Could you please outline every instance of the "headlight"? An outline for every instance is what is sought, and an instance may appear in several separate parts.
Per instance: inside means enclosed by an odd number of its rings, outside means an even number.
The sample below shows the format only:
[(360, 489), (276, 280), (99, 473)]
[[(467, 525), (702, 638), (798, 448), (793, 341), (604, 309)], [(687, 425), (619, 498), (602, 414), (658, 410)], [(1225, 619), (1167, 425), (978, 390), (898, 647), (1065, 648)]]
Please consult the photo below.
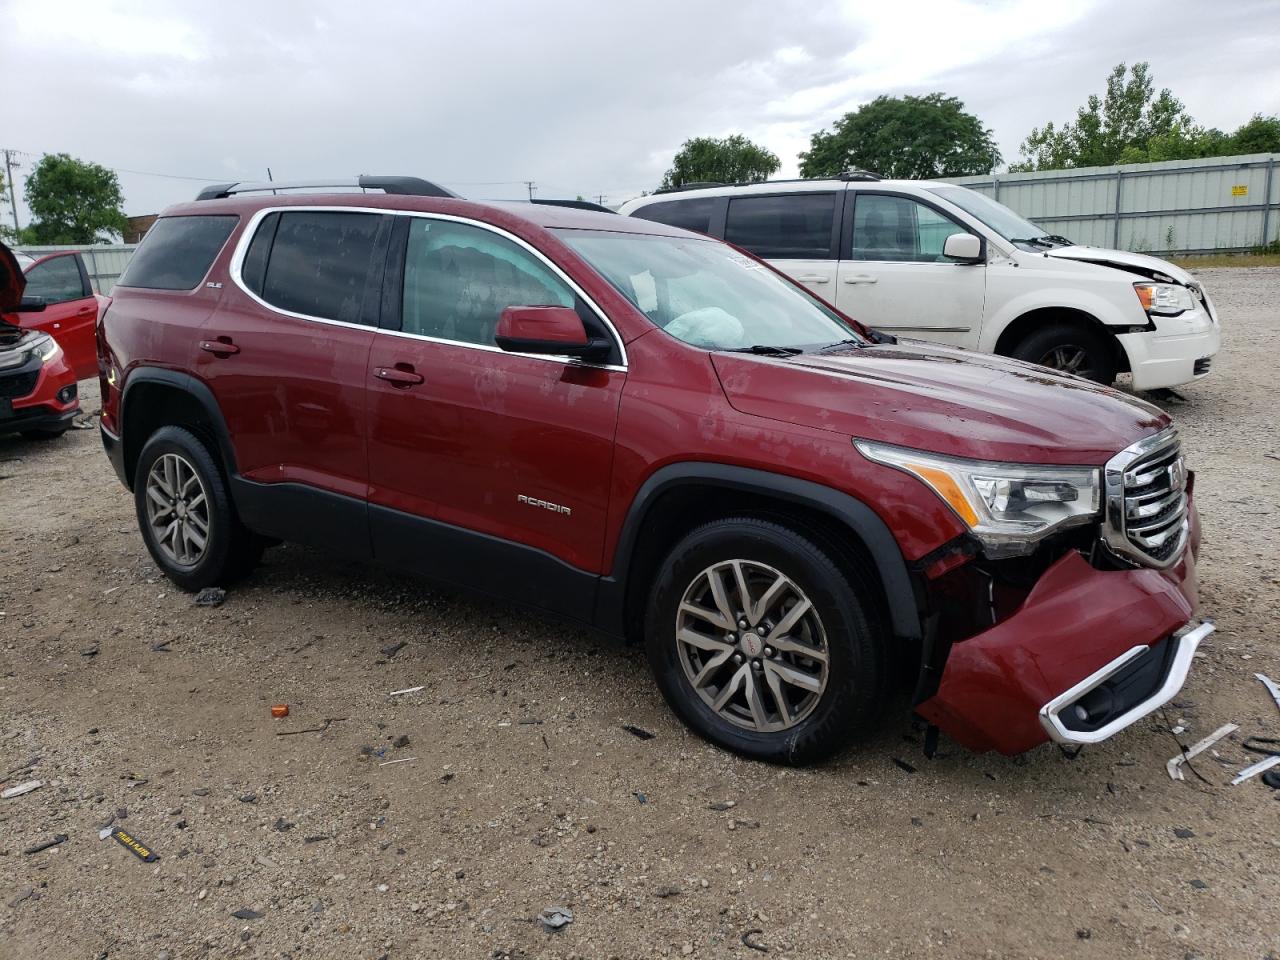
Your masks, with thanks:
[(1100, 512), (1100, 479), (1097, 467), (1024, 465), (959, 459), (870, 441), (854, 440), (855, 446), (868, 459), (902, 470), (923, 481), (952, 508), (983, 546), (986, 554), (993, 558), (1023, 555), (1033, 552), (1036, 543), (1055, 530), (1091, 522)]
[(1195, 302), (1189, 289), (1180, 285), (1159, 283), (1135, 283), (1134, 289), (1147, 315), (1159, 315), (1164, 316), (1175, 315), (1194, 308)]
[(43, 363), (49, 363), (61, 356), (62, 350), (59, 344), (50, 336), (46, 341), (42, 341), (33, 347), (33, 351), (38, 355)]

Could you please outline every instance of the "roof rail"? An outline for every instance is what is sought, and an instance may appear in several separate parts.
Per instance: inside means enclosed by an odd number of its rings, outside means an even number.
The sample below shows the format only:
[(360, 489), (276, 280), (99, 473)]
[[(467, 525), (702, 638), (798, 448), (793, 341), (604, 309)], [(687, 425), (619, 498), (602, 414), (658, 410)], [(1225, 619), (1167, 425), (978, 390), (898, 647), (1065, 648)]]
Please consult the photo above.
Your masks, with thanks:
[(879, 181), (882, 177), (870, 171), (856, 169), (843, 172), (833, 177), (805, 177), (758, 181), (747, 181), (731, 183), (715, 182), (689, 182), (679, 186), (659, 189), (652, 192), (651, 196), (698, 189), (755, 186), (764, 186), (772, 184), (810, 182), (835, 179), (844, 182)]
[(573, 199), (532, 198), (530, 202), (536, 205), (542, 205), (555, 206), (609, 213), (616, 213), (616, 211), (604, 206), (590, 201)]
[(653, 195), (685, 191), (690, 190), (732, 186), (739, 185), (713, 181), (692, 181), (677, 186), (661, 188), (657, 190), (653, 191)]
[(416, 177), (404, 176), (378, 176), (363, 175), (349, 180), (286, 181), (280, 182), (234, 182), (211, 185), (202, 189), (195, 200), (221, 199), (242, 193), (342, 187), (346, 188), (379, 189), (389, 194), (416, 196), (458, 198), (457, 194), (439, 185)]

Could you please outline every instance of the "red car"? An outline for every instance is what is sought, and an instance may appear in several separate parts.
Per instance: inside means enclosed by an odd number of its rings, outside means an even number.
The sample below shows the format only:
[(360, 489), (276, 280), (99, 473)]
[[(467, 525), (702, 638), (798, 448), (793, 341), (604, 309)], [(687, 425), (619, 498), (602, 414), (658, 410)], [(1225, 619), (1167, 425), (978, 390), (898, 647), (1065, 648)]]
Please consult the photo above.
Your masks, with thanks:
[(0, 242), (0, 434), (19, 433), (29, 439), (53, 439), (66, 432), (78, 412), (77, 377), (60, 345), (46, 333), (28, 328), (24, 321), (40, 314), (48, 308), (40, 298), (24, 297), (26, 282), (20, 263), (9, 248)]
[(43, 311), (25, 315), (19, 319), (22, 326), (48, 333), (58, 341), (78, 380), (97, 376), (95, 328), (101, 312), (109, 302), (109, 298), (95, 293), (82, 254), (72, 251), (44, 254), (34, 257), (19, 253), (17, 257), (27, 279), (27, 296), (41, 299), (46, 304)]
[(885, 337), (858, 325), (757, 259), (722, 242), (661, 224), (553, 204), (469, 202), (416, 178), (360, 178), (365, 193), (274, 195), (281, 185), (220, 185), (162, 215), (132, 260), (99, 327), (104, 445), (122, 481), (132, 489), (142, 535), (157, 564), (179, 587), (192, 590), (245, 574), (275, 540), (310, 543), (532, 607), (645, 645), (659, 687), (675, 711), (700, 735), (744, 755), (787, 763), (819, 759), (870, 728), (907, 664), (914, 673), (913, 709), (963, 745), (1015, 754), (1047, 740), (1081, 745), (1105, 739), (1166, 703), (1184, 683), (1196, 646), (1214, 628), (1194, 618), (1199, 526), (1177, 433), (1163, 411), (1107, 388), (1026, 363)]

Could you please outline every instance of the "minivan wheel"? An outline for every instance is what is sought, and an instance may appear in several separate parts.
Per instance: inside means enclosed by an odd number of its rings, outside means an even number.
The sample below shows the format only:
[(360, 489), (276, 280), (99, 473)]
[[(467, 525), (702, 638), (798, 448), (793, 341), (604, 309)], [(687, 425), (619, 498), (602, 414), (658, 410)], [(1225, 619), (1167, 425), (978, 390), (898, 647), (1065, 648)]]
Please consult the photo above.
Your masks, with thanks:
[(837, 751), (870, 726), (879, 713), (887, 681), (885, 639), (873, 625), (865, 584), (848, 576), (825, 551), (800, 534), (774, 522), (751, 518), (735, 518), (712, 522), (693, 531), (672, 550), (652, 590), (646, 621), (646, 653), (660, 689), (675, 712), (702, 737), (745, 756), (768, 761), (799, 764), (817, 761)]
[(1111, 384), (1115, 379), (1118, 367), (1115, 344), (1102, 334), (1081, 325), (1069, 323), (1052, 323), (1033, 332), (1018, 343), (1012, 352), (1013, 357), (1105, 384)]
[(152, 558), (168, 578), (183, 590), (195, 591), (208, 586), (229, 582), (249, 572), (261, 556), (262, 542), (238, 522), (222, 474), (209, 451), (197, 437), (183, 428), (168, 425), (153, 433), (143, 448), (136, 468), (134, 484), (135, 504), (140, 530)]

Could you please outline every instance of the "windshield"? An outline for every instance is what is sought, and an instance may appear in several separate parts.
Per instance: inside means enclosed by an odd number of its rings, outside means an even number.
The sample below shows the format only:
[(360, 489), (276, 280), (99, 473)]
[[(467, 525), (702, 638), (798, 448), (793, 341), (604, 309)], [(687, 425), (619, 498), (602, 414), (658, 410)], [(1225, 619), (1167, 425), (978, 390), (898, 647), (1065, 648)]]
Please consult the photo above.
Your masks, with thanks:
[(1070, 242), (1061, 237), (1049, 235), (1039, 226), (1022, 217), (1006, 206), (985, 195), (963, 187), (952, 186), (929, 186), (930, 190), (961, 208), (1007, 240), (1036, 247), (1053, 246)]
[(772, 348), (810, 349), (847, 341), (862, 343), (866, 340), (829, 308), (756, 261), (717, 241), (692, 238), (564, 229), (556, 232), (656, 325), (682, 341), (704, 349), (737, 350)]

